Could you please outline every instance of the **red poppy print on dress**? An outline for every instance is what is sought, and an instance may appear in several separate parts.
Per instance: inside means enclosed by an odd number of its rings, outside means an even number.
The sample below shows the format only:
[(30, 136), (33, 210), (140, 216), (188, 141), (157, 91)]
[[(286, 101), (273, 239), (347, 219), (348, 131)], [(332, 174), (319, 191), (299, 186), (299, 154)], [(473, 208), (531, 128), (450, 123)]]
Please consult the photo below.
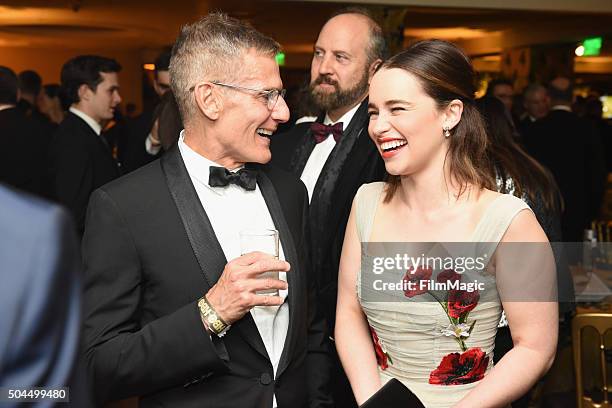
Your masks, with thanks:
[(459, 290), (450, 290), (448, 298), (448, 313), (450, 317), (455, 318), (459, 318), (463, 316), (472, 310), (476, 307), (479, 300), (479, 294), (478, 290), (471, 291)]
[(454, 270), (450, 269), (446, 269), (438, 274), (437, 279), (436, 279), (438, 283), (453, 283), (457, 281), (461, 281), (462, 275), (455, 272)]
[(422, 289), (420, 282), (422, 281), (427, 282), (431, 277), (433, 272), (433, 268), (424, 268), (420, 266), (415, 271), (412, 267), (408, 268), (404, 277), (403, 280), (405, 290), (404, 291), (405, 296), (410, 298), (427, 292), (428, 291), (426, 283), (424, 284)]
[(374, 329), (370, 326), (370, 331), (374, 345), (377, 363), (383, 371), (388, 368), (388, 362), (393, 362), (387, 352), (384, 351), (381, 345), (379, 338)]
[(437, 385), (453, 385), (466, 384), (478, 381), (483, 378), (488, 364), (489, 358), (480, 348), (472, 348), (461, 354), (457, 353), (452, 353), (445, 356), (437, 368), (430, 373), (429, 383)]

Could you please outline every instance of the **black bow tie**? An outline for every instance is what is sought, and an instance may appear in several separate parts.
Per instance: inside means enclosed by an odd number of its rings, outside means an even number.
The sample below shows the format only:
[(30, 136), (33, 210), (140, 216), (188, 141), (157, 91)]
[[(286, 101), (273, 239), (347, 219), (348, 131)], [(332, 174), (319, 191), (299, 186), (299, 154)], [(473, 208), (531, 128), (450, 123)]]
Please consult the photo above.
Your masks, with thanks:
[(244, 168), (236, 172), (231, 172), (224, 167), (210, 166), (209, 171), (209, 185), (212, 187), (223, 187), (229, 184), (235, 184), (249, 191), (255, 190), (256, 186), (256, 173), (254, 170), (244, 169)]

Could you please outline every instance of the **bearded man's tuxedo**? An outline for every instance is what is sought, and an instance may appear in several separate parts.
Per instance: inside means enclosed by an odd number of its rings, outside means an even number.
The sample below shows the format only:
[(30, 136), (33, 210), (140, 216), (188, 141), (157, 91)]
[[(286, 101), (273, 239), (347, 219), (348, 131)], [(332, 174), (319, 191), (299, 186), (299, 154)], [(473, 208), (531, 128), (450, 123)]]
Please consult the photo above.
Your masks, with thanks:
[(275, 378), (273, 368), (251, 313), (234, 323), (224, 336), (209, 335), (203, 326), (196, 302), (217, 282), (228, 262), (192, 183), (179, 149), (175, 146), (161, 158), (95, 191), (90, 202), (83, 245), (86, 273), (85, 310), (85, 344), (89, 372), (98, 403), (138, 395), (143, 407), (262, 407), (271, 408), (274, 394), (279, 407), (331, 407), (326, 387), (330, 374), (328, 336), (323, 317), (317, 313), (314, 286), (305, 250), (307, 246), (307, 194), (302, 184), (289, 173), (263, 165), (246, 165), (257, 173), (257, 182), (279, 235), (286, 259), (291, 266), (288, 276), (289, 327)]
[[(384, 164), (374, 144), (368, 136), (368, 126), (367, 99), (361, 103), (349, 124), (344, 124), (343, 134), (326, 161), (316, 183), (309, 206), (309, 217), (311, 260), (317, 279), (321, 301), (332, 334), (333, 332), (336, 306), (338, 271), (343, 240), (353, 199), (357, 190), (362, 184), (382, 180), (386, 173)], [(272, 154), (272, 163), (300, 177), (316, 144), (310, 123), (300, 123), (285, 133), (272, 136), (271, 150)], [(317, 122), (323, 123), (324, 115), (318, 117)]]

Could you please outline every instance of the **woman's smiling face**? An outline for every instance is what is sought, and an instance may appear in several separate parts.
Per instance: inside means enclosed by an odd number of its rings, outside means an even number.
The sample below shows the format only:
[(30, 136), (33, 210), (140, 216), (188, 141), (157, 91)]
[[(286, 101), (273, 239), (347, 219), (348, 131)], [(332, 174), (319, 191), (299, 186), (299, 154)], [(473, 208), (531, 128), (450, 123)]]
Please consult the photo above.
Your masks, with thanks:
[(448, 149), (448, 143), (445, 139), (442, 131), (445, 118), (433, 99), (425, 93), (420, 83), (415, 76), (402, 69), (393, 68), (381, 70), (375, 74), (370, 85), (369, 100), (369, 110), (370, 120), (368, 129), (370, 137), (376, 145), (385, 162), (387, 172), (392, 175), (408, 175), (420, 171), (428, 165), (432, 159)]

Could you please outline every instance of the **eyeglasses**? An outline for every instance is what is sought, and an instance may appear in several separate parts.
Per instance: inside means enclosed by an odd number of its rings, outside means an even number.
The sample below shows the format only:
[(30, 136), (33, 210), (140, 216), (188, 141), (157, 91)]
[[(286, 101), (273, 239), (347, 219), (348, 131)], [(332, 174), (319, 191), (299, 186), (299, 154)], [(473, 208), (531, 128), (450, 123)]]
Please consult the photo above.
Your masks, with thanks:
[[(286, 93), (286, 89), (274, 89), (266, 90), (256, 89), (234, 85), (215, 81), (211, 81), (213, 84), (226, 87), (237, 90), (242, 91), (254, 92), (258, 94), (258, 96), (265, 97), (266, 99), (266, 105), (269, 110), (273, 110), (278, 100), (279, 96), (284, 99)], [(193, 91), (194, 87), (189, 90)]]

